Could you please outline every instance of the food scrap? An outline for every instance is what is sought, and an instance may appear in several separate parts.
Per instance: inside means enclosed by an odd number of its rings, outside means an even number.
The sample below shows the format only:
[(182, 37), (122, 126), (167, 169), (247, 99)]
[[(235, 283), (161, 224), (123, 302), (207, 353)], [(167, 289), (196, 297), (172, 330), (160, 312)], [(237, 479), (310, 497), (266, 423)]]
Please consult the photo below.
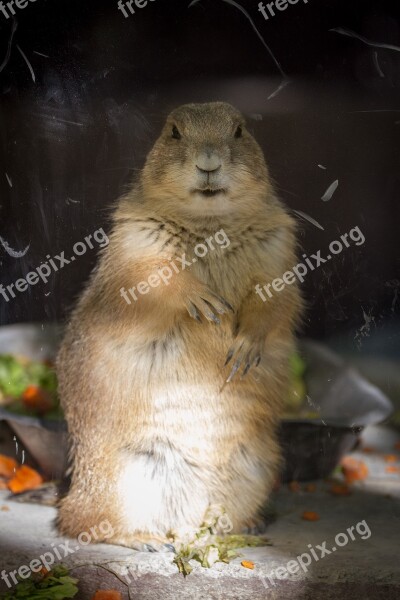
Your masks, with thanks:
[(46, 362), (33, 361), (21, 356), (5, 354), (0, 356), (0, 405), (15, 413), (32, 416), (45, 416), (49, 418), (61, 418), (61, 412), (57, 395), (57, 380), (54, 368)]
[(364, 480), (368, 475), (369, 473), (367, 465), (363, 461), (357, 460), (351, 457), (345, 457), (341, 462), (341, 466), (344, 477), (347, 484), (350, 484), (356, 481)]
[(241, 565), (245, 568), (253, 570), (255, 566), (255, 564), (251, 561), (247, 560), (243, 560), (242, 562), (241, 560)]
[[(267, 546), (272, 544), (265, 538), (260, 536), (246, 535), (237, 535), (225, 533), (222, 529), (223, 536), (218, 534), (219, 528), (219, 516), (206, 517), (206, 519), (202, 526), (190, 541), (180, 548), (179, 552), (175, 556), (173, 563), (177, 566), (180, 573), (185, 577), (191, 573), (193, 568), (189, 561), (196, 561), (204, 568), (210, 568), (217, 562), (229, 563), (233, 559), (239, 556), (237, 549), (247, 547)], [(223, 508), (220, 516), (224, 515)], [(173, 535), (170, 540), (174, 541)]]
[(78, 579), (71, 577), (67, 568), (62, 565), (58, 565), (48, 572), (42, 573), (34, 573), (27, 579), (23, 579), (17, 576), (18, 584), (12, 589), (1, 596), (1, 600), (62, 600), (75, 598), (78, 593), (78, 586), (77, 588)]
[(122, 600), (122, 596), (121, 593), (115, 590), (98, 590), (92, 598), (92, 600)]
[(392, 466), (388, 466), (385, 468), (385, 472), (388, 473), (392, 473), (390, 474), (396, 473), (400, 473), (400, 467)]
[(16, 460), (13, 458), (3, 455), (0, 454), (0, 477), (11, 478), (14, 474), (16, 470), (18, 465)]
[(347, 484), (343, 484), (336, 483), (332, 484), (329, 490), (331, 494), (335, 495), (346, 496), (351, 495), (351, 491)]
[(396, 462), (398, 461), (398, 457), (396, 455), (392, 454), (387, 454), (389, 455), (385, 455), (384, 458), (385, 462), (391, 463)]
[(319, 514), (313, 511), (304, 511), (302, 515), (302, 519), (308, 521), (318, 521), (320, 518)]
[(305, 487), (305, 491), (309, 493), (315, 493), (317, 489), (317, 487), (315, 483), (307, 483)]
[(288, 485), (290, 491), (295, 492), (299, 492), (301, 489), (301, 487), (298, 481), (291, 481)]
[(8, 487), (14, 494), (33, 489), (39, 486), (43, 483), (43, 479), (38, 472), (27, 465), (23, 465), (18, 468), (14, 476), (8, 483)]
[(307, 393), (304, 377), (306, 366), (305, 362), (299, 354), (295, 353), (290, 358), (290, 363), (291, 381), (288, 398), (287, 400), (285, 409), (287, 416), (292, 417), (298, 414), (304, 410), (304, 406)]
[(25, 390), (22, 395), (22, 399), (24, 403), (27, 408), (35, 411), (39, 414), (44, 414), (51, 411), (53, 405), (51, 395), (50, 393), (36, 385), (29, 385)]
[(15, 494), (25, 491), (34, 489), (43, 483), (43, 478), (37, 471), (27, 465), (20, 465), (12, 458), (0, 454), (0, 489), (8, 489)]

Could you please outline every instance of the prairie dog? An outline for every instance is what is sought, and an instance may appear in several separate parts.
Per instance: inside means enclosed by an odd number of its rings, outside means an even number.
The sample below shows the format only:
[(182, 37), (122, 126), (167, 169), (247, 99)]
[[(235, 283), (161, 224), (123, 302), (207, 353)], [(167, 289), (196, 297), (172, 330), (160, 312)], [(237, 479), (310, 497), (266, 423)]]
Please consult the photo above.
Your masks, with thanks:
[[(136, 548), (160, 548), (172, 531), (178, 539), (202, 524), (208, 506), (223, 506), (236, 532), (253, 525), (274, 484), (280, 455), (275, 433), (288, 383), (288, 358), (293, 349), (293, 332), (301, 311), (301, 299), (295, 283), (264, 303), (255, 292), (255, 285), (283, 276), (295, 263), (295, 223), (275, 196), (261, 149), (246, 128), (242, 115), (227, 103), (215, 103), (183, 105), (171, 113), (135, 185), (118, 203), (109, 242), (74, 312), (58, 357), (59, 390), (71, 440), (72, 486), (59, 508), (59, 527), (64, 534), (75, 536), (106, 519), (112, 524), (115, 534), (104, 541)], [(155, 274), (184, 254), (193, 263), (146, 292), (122, 297)], [(202, 259), (194, 255), (195, 246), (209, 239), (213, 245)], [(216, 233), (227, 242), (215, 243)]]

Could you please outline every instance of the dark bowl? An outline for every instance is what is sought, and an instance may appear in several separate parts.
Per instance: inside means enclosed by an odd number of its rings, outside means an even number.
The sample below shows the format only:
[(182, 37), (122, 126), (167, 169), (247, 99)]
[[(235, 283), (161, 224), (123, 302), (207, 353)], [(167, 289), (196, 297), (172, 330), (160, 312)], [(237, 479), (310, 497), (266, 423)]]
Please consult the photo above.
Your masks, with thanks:
[(355, 369), (348, 367), (340, 357), (323, 345), (310, 341), (301, 341), (299, 345), (299, 350), (307, 366), (305, 378), (307, 390), (307, 401), (310, 411), (317, 413), (316, 418), (287, 418), (282, 420), (280, 431), (280, 439), (283, 452), (284, 464), (281, 476), (282, 481), (305, 481), (327, 477), (339, 463), (342, 457), (356, 446), (362, 431), (366, 426), (380, 423), (388, 419), (393, 411), (393, 406), (383, 392), (363, 378)]
[[(319, 415), (311, 419), (284, 419), (281, 424), (280, 435), (284, 458), (283, 481), (316, 479), (328, 476), (339, 462), (343, 455), (355, 446), (363, 427), (385, 421), (392, 412), (392, 404), (379, 389), (371, 385), (353, 369), (347, 367), (340, 358), (323, 345), (309, 341), (301, 341), (298, 347), (307, 365), (306, 380), (308, 402), (311, 410)], [(17, 415), (5, 409), (0, 409), (0, 419), (6, 422), (46, 475), (51, 478), (60, 478), (66, 466), (67, 438), (65, 422)], [(20, 354), (36, 360), (54, 359), (61, 336), (61, 329), (56, 325), (19, 324), (0, 327), (0, 353)]]

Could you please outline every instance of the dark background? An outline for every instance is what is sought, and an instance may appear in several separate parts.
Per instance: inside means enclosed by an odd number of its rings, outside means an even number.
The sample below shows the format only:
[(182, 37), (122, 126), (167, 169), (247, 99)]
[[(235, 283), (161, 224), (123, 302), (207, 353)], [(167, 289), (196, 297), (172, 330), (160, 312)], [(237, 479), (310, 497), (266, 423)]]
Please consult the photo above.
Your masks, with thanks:
[[(371, 336), (375, 352), (400, 354), (398, 310), (400, 303), (399, 243), (400, 133), (400, 31), (398, 2), (358, 0), (302, 0), (266, 21), (257, 9), (258, 0), (239, 0), (290, 81), (275, 97), (268, 98), (282, 81), (282, 74), (244, 13), (224, 0), (202, 0), (190, 9), (188, 1), (155, 0), (126, 19), (117, 7), (117, 0), (38, 0), (15, 12), (17, 29), (11, 41), (13, 22), (0, 14), (0, 159), (0, 236), (16, 251), (31, 245), (23, 258), (12, 257), (0, 246), (1, 282), (6, 285), (34, 270), (45, 259), (63, 251), (70, 257), (73, 244), (103, 226), (108, 231), (110, 208), (141, 166), (170, 109), (188, 101), (226, 100), (236, 105), (247, 117), (249, 127), (263, 148), (279, 194), (289, 207), (309, 214), (324, 227), (324, 231), (299, 218), (301, 248), (309, 255), (320, 249), (323, 256), (330, 242), (358, 225), (367, 239), (363, 246), (353, 246), (307, 277), (302, 287), (309, 307), (302, 334), (327, 340), (339, 337), (360, 350)], [(47, 285), (40, 283), (7, 302), (0, 296), (0, 324), (24, 321), (53, 321), (64, 320), (97, 258), (95, 249), (51, 276)], [(374, 42), (395, 45), (394, 49), (371, 47), (359, 40), (331, 31), (332, 27), (348, 29)], [(322, 203), (321, 196), (336, 178), (340, 184), (331, 201)], [(35, 76), (35, 83), (19, 48), (27, 56)]]

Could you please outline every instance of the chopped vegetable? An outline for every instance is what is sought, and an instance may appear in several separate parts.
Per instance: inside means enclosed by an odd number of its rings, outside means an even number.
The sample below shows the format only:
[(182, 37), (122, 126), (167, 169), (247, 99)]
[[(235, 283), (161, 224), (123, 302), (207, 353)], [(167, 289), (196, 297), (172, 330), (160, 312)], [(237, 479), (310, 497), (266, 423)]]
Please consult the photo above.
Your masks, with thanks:
[[(233, 559), (238, 557), (237, 549), (252, 546), (264, 546), (271, 545), (267, 539), (259, 536), (245, 535), (217, 535), (218, 527), (219, 517), (224, 514), (223, 509), (220, 515), (214, 515), (213, 521), (206, 517), (205, 521), (202, 526), (191, 541), (181, 548), (174, 558), (173, 563), (177, 565), (179, 571), (185, 577), (191, 573), (193, 568), (190, 564), (191, 559), (199, 562), (202, 567), (209, 568), (217, 562), (229, 563)], [(173, 534), (170, 541), (174, 541)]]
[(320, 518), (319, 514), (313, 511), (304, 511), (302, 515), (302, 519), (308, 521), (318, 521)]
[(60, 565), (44, 575), (40, 573), (34, 574), (28, 579), (22, 579), (17, 576), (19, 583), (11, 590), (1, 596), (1, 600), (64, 600), (74, 598), (78, 592), (77, 584), (78, 580), (69, 576), (68, 568)]
[(15, 459), (7, 456), (3, 455), (0, 454), (0, 475), (1, 477), (10, 478), (13, 476), (16, 470), (18, 465)]
[(363, 480), (367, 477), (369, 473), (367, 465), (363, 461), (357, 460), (351, 457), (345, 457), (341, 462), (341, 466), (344, 477), (347, 484), (350, 484), (356, 481)]
[(296, 353), (290, 356), (290, 362), (291, 382), (289, 390), (289, 394), (286, 405), (287, 416), (292, 417), (300, 413), (303, 406), (307, 391), (304, 379), (304, 374), (306, 370), (306, 364), (299, 354)]
[(98, 590), (92, 598), (92, 600), (122, 600), (122, 596), (120, 592), (113, 590)]
[(43, 483), (43, 479), (39, 473), (30, 467), (26, 465), (21, 465), (17, 470), (14, 476), (8, 483), (8, 487), (14, 494), (33, 489), (39, 486)]
[(351, 491), (347, 484), (332, 484), (332, 485), (329, 490), (331, 494), (335, 495), (346, 496), (350, 495)]
[(24, 357), (9, 355), (0, 355), (0, 404), (15, 413), (41, 416), (45, 414), (49, 418), (61, 418), (61, 413), (57, 396), (57, 379), (54, 369), (44, 362), (32, 361)]
[(312, 493), (316, 492), (317, 488), (316, 484), (314, 483), (308, 483), (307, 485), (306, 483), (305, 490), (307, 492)]
[(398, 458), (396, 455), (390, 454), (389, 455), (385, 455), (384, 458), (385, 462), (390, 462), (388, 463), (397, 462)]
[(362, 447), (362, 452), (368, 454), (370, 454), (376, 452), (376, 450), (374, 448), (370, 447), (364, 447), (363, 449)]
[(36, 410), (39, 414), (43, 414), (50, 411), (53, 405), (51, 395), (47, 392), (38, 386), (34, 385), (29, 385), (21, 396), (25, 406), (29, 409)]
[(255, 564), (251, 561), (247, 560), (243, 560), (241, 563), (241, 565), (245, 568), (254, 570)]
[(400, 441), (399, 441), (395, 443), (394, 447), (396, 450), (400, 450)]
[(295, 492), (299, 492), (301, 489), (301, 487), (298, 481), (293, 481), (289, 483), (288, 486), (290, 490), (290, 491)]
[(388, 466), (385, 468), (385, 472), (388, 473), (400, 473), (400, 467), (392, 466)]

